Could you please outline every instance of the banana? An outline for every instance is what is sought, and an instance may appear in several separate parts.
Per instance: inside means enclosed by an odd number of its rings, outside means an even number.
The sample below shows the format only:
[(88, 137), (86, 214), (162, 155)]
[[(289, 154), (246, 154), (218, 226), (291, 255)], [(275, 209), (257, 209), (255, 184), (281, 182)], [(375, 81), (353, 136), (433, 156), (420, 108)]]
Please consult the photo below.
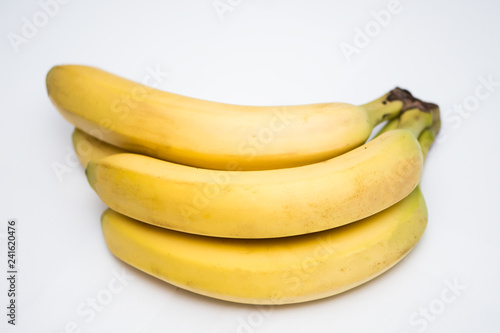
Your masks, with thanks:
[(347, 153), (323, 162), (294, 168), (259, 171), (222, 171), (194, 168), (135, 154), (117, 154), (88, 162), (86, 172), (89, 183), (105, 204), (114, 210), (135, 219), (165, 228), (201, 235), (235, 238), (270, 238), (297, 235), (329, 229), (353, 222), (377, 213), (401, 200), (419, 184), (423, 162), (422, 154), (417, 138), (424, 128), (430, 127), (433, 114), (414, 109), (403, 112), (398, 127)]
[(247, 106), (226, 104), (197, 99), (157, 90), (125, 79), (104, 71), (89, 66), (66, 65), (53, 67), (47, 75), (46, 80), (48, 94), (52, 102), (67, 120), (83, 131), (125, 150), (189, 166), (222, 170), (258, 170), (294, 167), (319, 162), (339, 155), (363, 144), (372, 132), (373, 127), (382, 121), (395, 117), (403, 110), (414, 108), (428, 109), (429, 105), (415, 98), (407, 91), (397, 88), (372, 102), (359, 106), (343, 103), (324, 103), (288, 106)]
[(230, 239), (193, 235), (160, 228), (137, 221), (109, 209), (104, 212), (101, 218), (103, 234), (109, 250), (121, 260), (147, 273), (178, 287), (211, 297), (234, 302), (256, 304), (285, 304), (309, 301), (334, 295), (355, 287), (372, 279), (389, 269), (404, 257), (421, 238), (427, 223), (427, 209), (420, 189), (418, 186), (410, 195), (384, 211), (349, 225), (317, 233), (291, 237), (268, 239)]
[[(112, 155), (122, 153), (127, 153), (127, 151), (102, 141), (84, 132), (75, 127), (72, 137), (73, 146), (77, 156), (84, 169), (90, 160), (97, 160)], [(433, 123), (429, 129), (424, 130), (418, 139), (423, 152), (424, 157), (439, 132), (441, 123), (440, 122), (439, 108), (431, 110), (433, 119)], [(400, 116), (389, 121), (377, 134), (376, 137), (388, 131), (402, 127)], [(423, 144), (423, 142), (427, 142), (427, 144)]]
[(89, 135), (82, 131), (77, 128), (76, 127), (72, 135), (72, 141), (74, 149), (79, 160), (82, 166), (85, 168), (90, 160), (96, 160), (112, 155), (122, 153), (128, 152), (115, 146), (108, 144)]

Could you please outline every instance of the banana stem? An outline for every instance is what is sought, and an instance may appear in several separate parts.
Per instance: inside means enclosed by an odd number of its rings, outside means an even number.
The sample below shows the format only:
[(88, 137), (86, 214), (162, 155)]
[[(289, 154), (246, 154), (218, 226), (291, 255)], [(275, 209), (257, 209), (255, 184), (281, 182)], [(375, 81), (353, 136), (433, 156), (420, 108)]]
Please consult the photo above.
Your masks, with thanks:
[(392, 130), (396, 129), (399, 125), (400, 121), (400, 118), (398, 117), (388, 121), (384, 127), (374, 136), (377, 137), (391, 130)]
[(401, 100), (395, 100), (389, 101), (388, 98), (391, 93), (389, 92), (383, 96), (376, 99), (368, 103), (361, 105), (361, 106), (366, 112), (369, 118), (369, 120), (372, 126), (373, 127), (385, 120), (392, 119), (398, 116), (402, 109), (404, 104)]
[(414, 97), (409, 91), (397, 87), (383, 96), (361, 106), (366, 111), (372, 126), (375, 126), (384, 121), (392, 119), (401, 113), (414, 108), (427, 112), (437, 107), (435, 104), (424, 102)]
[[(418, 141), (421, 147), (424, 160), (424, 162), (429, 151), (439, 132), (441, 124), (439, 108), (437, 106), (429, 111), (432, 121), (431, 125), (423, 129), (418, 137)], [(391, 130), (401, 128), (405, 128), (413, 127), (413, 133), (417, 132), (419, 127), (421, 128), (428, 119), (428, 115), (423, 119), (419, 119), (419, 124), (411, 124), (412, 121), (416, 121), (418, 114), (410, 114), (416, 111), (411, 110), (411, 113), (406, 115), (404, 113), (399, 117), (391, 120), (379, 131), (375, 137), (377, 137)]]
[(430, 112), (423, 111), (416, 109), (411, 109), (404, 112), (399, 118), (400, 121), (398, 125), (395, 129), (406, 129), (410, 131), (417, 139), (423, 131), (431, 126), (433, 122), (433, 118)]
[(433, 129), (431, 128), (427, 128), (429, 129), (424, 130), (418, 139), (419, 144), (420, 144), (424, 161), (425, 162), (428, 153), (436, 137), (436, 135)]

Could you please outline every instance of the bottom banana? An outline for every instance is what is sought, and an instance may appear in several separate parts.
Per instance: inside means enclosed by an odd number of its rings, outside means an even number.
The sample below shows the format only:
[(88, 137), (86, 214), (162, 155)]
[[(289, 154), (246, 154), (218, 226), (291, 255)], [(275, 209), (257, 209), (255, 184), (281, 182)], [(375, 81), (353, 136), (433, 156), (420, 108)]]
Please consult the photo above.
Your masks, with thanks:
[(409, 196), (384, 211), (349, 225), (311, 234), (275, 239), (227, 239), (193, 235), (161, 228), (134, 220), (109, 209), (104, 212), (101, 219), (103, 232), (107, 244), (112, 253), (125, 262), (145, 272), (179, 287), (204, 295), (234, 302), (256, 304), (284, 304), (308, 301), (334, 295), (352, 288), (374, 278), (393, 266), (411, 250), (423, 234), (427, 223), (427, 209), (421, 192), (418, 186)]

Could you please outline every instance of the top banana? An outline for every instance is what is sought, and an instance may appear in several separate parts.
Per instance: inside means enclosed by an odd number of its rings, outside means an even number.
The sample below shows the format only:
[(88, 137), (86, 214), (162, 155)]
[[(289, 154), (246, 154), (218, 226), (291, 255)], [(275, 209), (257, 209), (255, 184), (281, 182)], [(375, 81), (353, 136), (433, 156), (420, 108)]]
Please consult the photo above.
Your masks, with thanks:
[(209, 169), (230, 170), (259, 170), (285, 168), (305, 165), (329, 159), (348, 151), (364, 143), (372, 132), (373, 127), (382, 121), (396, 116), (403, 110), (411, 108), (426, 108), (426, 104), (414, 98), (408, 91), (397, 88), (372, 102), (359, 106), (342, 103), (328, 103), (288, 106), (246, 106), (226, 104), (196, 99), (154, 89), (92, 67), (73, 65), (65, 65), (52, 68), (47, 75), (46, 81), (49, 97), (64, 117), (78, 128), (106, 142), (130, 151), (177, 163)]

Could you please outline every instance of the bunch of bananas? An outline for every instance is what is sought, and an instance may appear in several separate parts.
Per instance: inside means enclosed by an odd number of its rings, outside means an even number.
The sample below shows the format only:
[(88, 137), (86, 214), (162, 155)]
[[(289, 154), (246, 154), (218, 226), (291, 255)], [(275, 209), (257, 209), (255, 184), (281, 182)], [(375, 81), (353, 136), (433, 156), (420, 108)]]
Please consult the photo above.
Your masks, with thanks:
[[(73, 144), (91, 186), (109, 208), (103, 214), (101, 220), (104, 237), (112, 253), (132, 266), (179, 287), (204, 295), (236, 302), (258, 304), (282, 304), (302, 302), (330, 296), (357, 286), (379, 275), (397, 263), (414, 247), (424, 232), (427, 222), (427, 209), (419, 186), (425, 157), (440, 128), (439, 110), (437, 105), (414, 98), (408, 91), (397, 88), (369, 103), (359, 106), (343, 103), (329, 103), (274, 107), (234, 105), (205, 101), (153, 89), (92, 67), (66, 65), (53, 67), (47, 75), (47, 88), (50, 99), (63, 116), (74, 125)], [(387, 120), (387, 123), (373, 140), (366, 142), (375, 126)]]

